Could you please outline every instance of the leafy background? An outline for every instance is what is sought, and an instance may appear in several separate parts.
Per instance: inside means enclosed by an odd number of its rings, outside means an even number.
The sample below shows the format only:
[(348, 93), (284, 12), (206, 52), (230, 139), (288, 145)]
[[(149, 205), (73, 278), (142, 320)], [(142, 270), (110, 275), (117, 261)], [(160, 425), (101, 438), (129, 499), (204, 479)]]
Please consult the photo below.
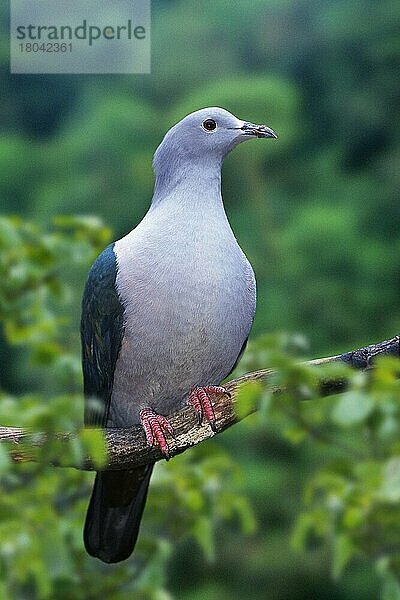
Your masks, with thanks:
[(331, 355), (392, 336), (399, 330), (398, 295), (400, 209), (398, 202), (400, 145), (399, 112), (400, 4), (393, 0), (294, 0), (210, 1), (157, 0), (153, 1), (152, 74), (144, 76), (19, 76), (9, 74), (7, 6), (1, 6), (0, 74), (1, 78), (0, 200), (5, 216), (0, 222), (1, 424), (68, 430), (81, 424), (82, 406), (78, 327), (80, 294), (90, 262), (109, 240), (122, 236), (138, 222), (148, 207), (153, 185), (151, 157), (165, 130), (188, 112), (209, 105), (220, 105), (248, 120), (265, 122), (279, 132), (278, 142), (255, 141), (241, 146), (225, 160), (222, 189), (230, 221), (257, 274), (258, 308), (250, 346), (240, 370), (276, 364), (298, 394), (313, 400), (299, 404), (289, 395), (278, 402), (261, 393), (261, 413), (155, 471), (136, 556), (118, 566), (105, 566), (85, 556), (80, 534), (93, 475), (35, 464), (11, 466), (4, 451), (0, 455), (0, 596), (5, 599), (88, 598), (182, 598), (186, 600), (239, 598), (362, 600), (399, 598), (400, 542), (400, 464), (397, 365), (384, 361), (373, 378), (356, 375), (346, 396), (316, 400), (308, 372), (295, 366), (298, 355)]

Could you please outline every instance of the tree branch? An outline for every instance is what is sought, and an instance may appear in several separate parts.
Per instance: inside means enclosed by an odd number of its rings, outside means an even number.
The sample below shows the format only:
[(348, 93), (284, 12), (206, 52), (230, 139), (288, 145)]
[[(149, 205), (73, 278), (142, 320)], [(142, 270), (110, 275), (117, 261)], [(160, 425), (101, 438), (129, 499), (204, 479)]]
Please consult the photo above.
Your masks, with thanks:
[[(164, 457), (158, 447), (147, 447), (142, 427), (138, 425), (133, 427), (117, 429), (112, 428), (104, 430), (104, 439), (107, 458), (103, 469), (120, 469), (133, 468), (149, 463), (159, 461)], [(71, 447), (81, 435), (80, 431), (60, 434), (35, 433), (21, 427), (0, 427), (0, 443), (7, 443), (10, 447), (9, 453), (12, 460), (18, 462), (38, 460), (34, 450), (42, 448), (52, 439), (58, 443), (57, 448), (69, 456)], [(232, 397), (222, 396), (212, 397), (216, 419), (217, 433), (223, 431), (255, 411), (258, 407), (251, 403), (247, 406), (240, 405), (238, 412), (239, 389), (250, 382), (268, 381), (274, 371), (266, 369), (246, 374), (225, 384), (225, 387)], [(199, 427), (196, 415), (191, 407), (184, 407), (169, 419), (174, 430), (174, 438), (169, 440), (170, 454), (174, 456), (215, 435), (208, 424)], [(400, 336), (398, 335), (391, 339), (340, 355), (308, 361), (305, 365), (316, 366), (340, 362), (356, 369), (366, 369), (371, 368), (376, 357), (384, 355), (400, 356)], [(345, 379), (325, 380), (316, 368), (316, 377), (322, 396), (345, 391), (347, 383)], [(49, 458), (48, 462), (56, 466), (68, 466), (88, 470), (94, 470), (99, 467), (89, 457), (80, 463)], [(270, 385), (270, 390), (277, 394), (283, 391)], [(46, 460), (46, 457), (40, 456), (40, 460)]]

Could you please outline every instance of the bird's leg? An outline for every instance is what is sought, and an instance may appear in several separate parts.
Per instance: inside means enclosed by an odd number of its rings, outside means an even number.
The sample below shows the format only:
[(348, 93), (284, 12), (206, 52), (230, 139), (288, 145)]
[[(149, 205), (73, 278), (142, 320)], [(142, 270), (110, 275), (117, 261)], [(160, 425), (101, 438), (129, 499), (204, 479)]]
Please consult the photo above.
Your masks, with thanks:
[(203, 387), (196, 387), (189, 392), (188, 399), (188, 403), (193, 406), (198, 416), (199, 424), (204, 420), (208, 421), (213, 431), (216, 432), (215, 422), (216, 420), (214, 410), (208, 394), (224, 394), (230, 397), (230, 395), (224, 387), (218, 386), (210, 385)]
[(167, 432), (171, 435), (173, 435), (173, 429), (168, 419), (149, 408), (145, 408), (140, 411), (140, 421), (143, 427), (145, 433), (148, 446), (152, 447), (156, 442), (160, 449), (165, 456), (167, 460), (170, 458), (169, 451), (169, 447), (164, 433)]

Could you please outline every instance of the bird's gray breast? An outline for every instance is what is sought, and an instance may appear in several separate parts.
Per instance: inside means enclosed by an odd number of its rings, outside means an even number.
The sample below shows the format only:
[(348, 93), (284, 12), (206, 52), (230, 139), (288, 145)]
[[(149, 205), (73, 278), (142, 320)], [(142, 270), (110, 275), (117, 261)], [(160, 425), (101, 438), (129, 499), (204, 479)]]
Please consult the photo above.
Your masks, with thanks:
[(112, 423), (122, 427), (139, 421), (138, 413), (142, 407), (149, 406), (162, 414), (168, 414), (180, 406), (187, 393), (197, 385), (218, 384), (231, 370), (250, 331), (255, 309), (255, 281), (252, 269), (237, 243), (227, 221), (219, 225), (213, 223), (200, 227), (177, 227), (170, 221), (161, 224), (150, 218), (144, 221), (132, 232), (115, 244), (118, 267), (116, 283), (124, 309), (124, 335), (115, 371), (110, 417)]

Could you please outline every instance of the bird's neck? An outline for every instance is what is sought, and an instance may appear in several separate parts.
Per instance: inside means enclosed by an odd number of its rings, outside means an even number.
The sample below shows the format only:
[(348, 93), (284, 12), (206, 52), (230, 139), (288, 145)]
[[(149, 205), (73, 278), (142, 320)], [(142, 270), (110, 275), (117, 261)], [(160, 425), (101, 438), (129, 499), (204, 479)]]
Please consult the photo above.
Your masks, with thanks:
[(204, 210), (209, 203), (211, 207), (217, 208), (219, 204), (222, 208), (221, 187), (221, 163), (217, 161), (206, 159), (197, 162), (193, 161), (185, 163), (174, 164), (174, 161), (166, 164), (162, 168), (158, 167), (156, 170), (156, 177), (154, 193), (152, 201), (152, 208), (160, 204), (171, 203), (187, 204), (193, 211), (198, 206)]

